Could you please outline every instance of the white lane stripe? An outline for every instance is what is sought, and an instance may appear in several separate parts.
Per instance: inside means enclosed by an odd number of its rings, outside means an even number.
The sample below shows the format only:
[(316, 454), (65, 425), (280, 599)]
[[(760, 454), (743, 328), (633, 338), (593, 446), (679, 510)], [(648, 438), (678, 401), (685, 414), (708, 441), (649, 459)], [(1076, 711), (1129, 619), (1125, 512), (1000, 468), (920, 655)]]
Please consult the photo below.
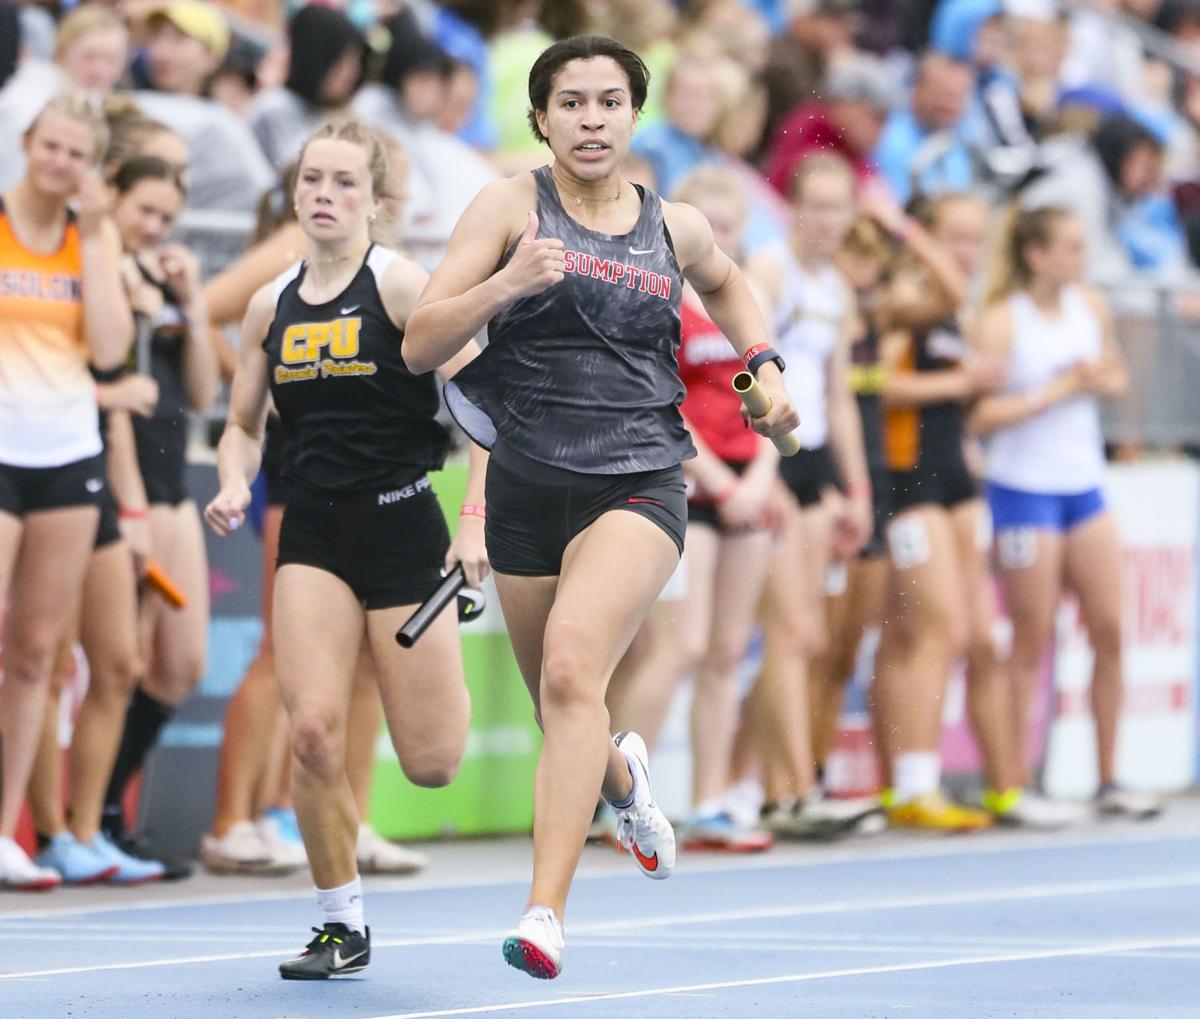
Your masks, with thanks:
[[(938, 843), (918, 841), (908, 846), (892, 846), (882, 850), (855, 842), (854, 847), (836, 850), (806, 849), (803, 855), (767, 855), (749, 859), (700, 861), (687, 855), (683, 866), (677, 866), (676, 874), (747, 873), (763, 870), (806, 869), (834, 864), (927, 860), (1025, 852), (1065, 852), (1086, 849), (1143, 845), (1157, 848), (1175, 842), (1200, 842), (1194, 827), (1175, 830), (1154, 829), (1153, 836), (1140, 829), (1136, 834), (1078, 838), (1005, 832), (947, 839)], [(174, 898), (90, 906), (79, 906), (0, 912), (0, 923), (17, 920), (244, 904), (259, 902), (312, 900), (311, 888)], [(371, 878), (366, 886), (370, 894), (414, 893), (529, 884), (527, 868), (523, 867), (511, 876), (452, 879), (400, 878)], [(630, 875), (630, 864), (622, 861), (611, 866), (591, 867), (576, 874), (575, 883)], [(981, 844), (980, 838), (992, 839)], [(242, 880), (231, 876), (230, 882)]]
[[(844, 944), (826, 944), (813, 940), (794, 942), (776, 942), (753, 944), (737, 941), (715, 941), (702, 946), (703, 951), (727, 953), (739, 952), (753, 955), (766, 953), (783, 954), (811, 953), (851, 955), (867, 952), (872, 954), (947, 955), (960, 955), (964, 952), (986, 957), (996, 951), (996, 946), (976, 948), (959, 944), (934, 945), (890, 945), (881, 943), (853, 948)], [(674, 939), (670, 935), (634, 939), (624, 934), (619, 943), (620, 949), (677, 950), (696, 952), (696, 946), (689, 942)], [(612, 949), (614, 942), (591, 936), (571, 938), (571, 949), (582, 947), (589, 948)]]
[(1125, 879), (1111, 879), (1003, 887), (995, 889), (870, 899), (837, 900), (799, 905), (692, 913), (656, 918), (604, 921), (572, 926), (571, 930), (592, 933), (607, 931), (638, 930), (679, 925), (731, 922), (832, 914), (848, 914), (881, 910), (988, 903), (1177, 888), (1200, 887), (1200, 871), (1179, 874)]
[[(1111, 879), (1066, 883), (1003, 887), (998, 889), (884, 898), (837, 900), (799, 905), (691, 913), (657, 917), (583, 923), (570, 926), (571, 933), (590, 934), (608, 931), (633, 931), (685, 925), (874, 912), (887, 910), (1046, 899), (1084, 895), (1116, 894), (1125, 892), (1200, 887), (1200, 871), (1179, 874), (1127, 879)], [(38, 978), (64, 975), (258, 958), (287, 957), (296, 952), (293, 947), (246, 952), (70, 967), (0, 974), (0, 981)], [(466, 944), (502, 939), (508, 929), (491, 929), (424, 938), (382, 939), (372, 943), (372, 950), (401, 947)]]
[(475, 1015), (508, 1011), (684, 994), (752, 987), (760, 987), (853, 977), (1063, 958), (1094, 956), (1200, 945), (1200, 937), (1100, 943), (1049, 950), (1007, 953), (985, 956), (832, 970), (763, 978), (723, 981), (621, 992), (610, 992), (518, 1002), (510, 1002), (470, 1007), (392, 1014), (371, 1019), (438, 1019), (442, 1017)]

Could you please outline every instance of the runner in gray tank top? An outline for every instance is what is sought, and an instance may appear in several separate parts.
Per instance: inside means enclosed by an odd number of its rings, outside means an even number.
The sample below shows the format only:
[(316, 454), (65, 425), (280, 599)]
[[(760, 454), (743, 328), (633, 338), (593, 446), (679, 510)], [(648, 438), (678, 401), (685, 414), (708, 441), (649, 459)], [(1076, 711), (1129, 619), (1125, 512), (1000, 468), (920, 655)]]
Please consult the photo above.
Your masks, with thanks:
[[(496, 441), (497, 422), (504, 426), (500, 450), (510, 449), (538, 462), (583, 473), (613, 475), (672, 467), (695, 454), (678, 409), (685, 393), (675, 358), (680, 339), (681, 272), (664, 225), (662, 199), (637, 185), (621, 185), (623, 190), (635, 190), (642, 208), (631, 232), (615, 236), (589, 229), (571, 217), (560, 198), (552, 166), (541, 166), (532, 172), (536, 190), (537, 237), (562, 241), (563, 282), (506, 306), (489, 323), (489, 344), (483, 356), (456, 376), (446, 389), (450, 408), (475, 440), (490, 449)], [(506, 251), (500, 268), (509, 265), (519, 245), (519, 238)]]
[(755, 372), (774, 405), (753, 427), (767, 436), (783, 435), (797, 425), (760, 311), (736, 266), (715, 246), (709, 225), (693, 207), (669, 203), (622, 180), (619, 170), (646, 95), (647, 71), (638, 56), (608, 38), (578, 37), (554, 44), (539, 57), (530, 73), (531, 126), (554, 154), (550, 167), (488, 185), (464, 214), (407, 327), (402, 352), (410, 370), (421, 373), (443, 364), (487, 324), (491, 342), (478, 363), (460, 372), (447, 389), (447, 402), (470, 435), (493, 452), (488, 468), (486, 542), (512, 644), (545, 734), (535, 790), (534, 879), (525, 914), (503, 945), (506, 961), (536, 977), (552, 978), (561, 971), (563, 911), (599, 790), (618, 814), (620, 840), (643, 872), (654, 879), (668, 876), (675, 860), (675, 834), (651, 795), (644, 742), (634, 732), (611, 737), (603, 696), (613, 668), (678, 561), (687, 516), (680, 461), (694, 453), (677, 408), (683, 395), (676, 364), (682, 279), (686, 278), (701, 296), (707, 311)]

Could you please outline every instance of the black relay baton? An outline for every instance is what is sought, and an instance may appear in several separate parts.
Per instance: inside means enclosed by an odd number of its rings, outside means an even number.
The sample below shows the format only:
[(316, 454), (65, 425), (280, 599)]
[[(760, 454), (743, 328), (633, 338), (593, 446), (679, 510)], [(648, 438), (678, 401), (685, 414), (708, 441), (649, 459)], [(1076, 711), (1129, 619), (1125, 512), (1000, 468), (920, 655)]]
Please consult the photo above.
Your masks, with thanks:
[(463, 568), (459, 563), (445, 578), (438, 587), (397, 632), (395, 638), (400, 646), (407, 649), (412, 647), (452, 600), (458, 597), (458, 614), (460, 622), (470, 621), (481, 613), (486, 603), (482, 591), (468, 587)]

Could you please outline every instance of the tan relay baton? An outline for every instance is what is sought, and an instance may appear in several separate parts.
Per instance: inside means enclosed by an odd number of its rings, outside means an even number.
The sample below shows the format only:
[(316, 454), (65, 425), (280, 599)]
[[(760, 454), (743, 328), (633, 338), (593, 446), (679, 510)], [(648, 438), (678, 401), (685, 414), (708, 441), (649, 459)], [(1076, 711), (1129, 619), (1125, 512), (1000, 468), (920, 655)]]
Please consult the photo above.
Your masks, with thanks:
[[(741, 371), (736, 374), (733, 380), (733, 389), (739, 396), (752, 417), (763, 417), (770, 411), (772, 403), (769, 397), (759, 385), (753, 375), (747, 371)], [(782, 456), (794, 456), (800, 449), (800, 442), (793, 432), (771, 439)]]

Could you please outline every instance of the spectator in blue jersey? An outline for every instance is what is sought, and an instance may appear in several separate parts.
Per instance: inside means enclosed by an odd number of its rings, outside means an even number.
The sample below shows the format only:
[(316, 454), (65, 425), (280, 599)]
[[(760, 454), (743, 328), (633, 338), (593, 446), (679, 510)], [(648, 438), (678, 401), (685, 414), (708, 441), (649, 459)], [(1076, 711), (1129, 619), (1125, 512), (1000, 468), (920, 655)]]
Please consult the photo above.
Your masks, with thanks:
[(896, 199), (903, 204), (916, 192), (927, 196), (946, 191), (963, 191), (972, 185), (974, 176), (971, 157), (961, 128), (972, 86), (972, 73), (969, 65), (939, 53), (927, 53), (919, 63), (909, 105), (893, 110), (885, 124), (873, 154), (873, 159), (887, 180)]

